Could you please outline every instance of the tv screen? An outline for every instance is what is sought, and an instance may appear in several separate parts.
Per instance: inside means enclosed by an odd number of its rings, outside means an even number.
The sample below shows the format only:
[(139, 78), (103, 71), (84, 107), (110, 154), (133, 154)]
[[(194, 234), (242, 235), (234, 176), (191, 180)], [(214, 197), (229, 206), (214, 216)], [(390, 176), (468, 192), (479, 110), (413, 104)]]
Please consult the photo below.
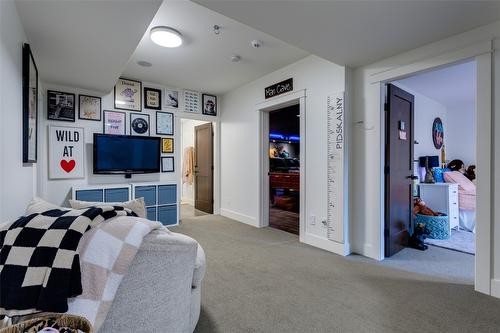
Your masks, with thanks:
[(160, 144), (161, 138), (157, 137), (132, 136), (120, 135), (111, 135), (94, 133), (93, 156), (93, 170), (94, 174), (112, 174), (153, 173), (160, 172)]

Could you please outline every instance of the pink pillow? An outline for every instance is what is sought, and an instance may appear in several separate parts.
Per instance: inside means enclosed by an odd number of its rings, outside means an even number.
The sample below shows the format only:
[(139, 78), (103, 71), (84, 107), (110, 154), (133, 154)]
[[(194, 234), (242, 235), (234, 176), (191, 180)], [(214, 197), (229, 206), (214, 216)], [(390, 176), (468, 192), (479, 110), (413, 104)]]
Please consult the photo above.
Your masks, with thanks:
[(451, 171), (453, 172), (448, 172), (444, 173), (444, 178), (447, 183), (455, 183), (459, 185), (459, 191), (462, 192), (469, 194), (475, 194), (476, 192), (476, 188), (474, 184), (466, 177), (461, 173), (458, 171)]

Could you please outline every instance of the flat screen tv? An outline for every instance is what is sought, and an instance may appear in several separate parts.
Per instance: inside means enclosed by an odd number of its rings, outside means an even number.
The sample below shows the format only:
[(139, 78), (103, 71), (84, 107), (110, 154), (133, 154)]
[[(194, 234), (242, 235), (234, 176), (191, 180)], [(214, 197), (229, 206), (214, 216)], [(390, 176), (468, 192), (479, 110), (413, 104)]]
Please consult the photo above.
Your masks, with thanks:
[(93, 174), (123, 174), (128, 175), (142, 173), (156, 173), (160, 172), (160, 147), (161, 137), (156, 137), (134, 136), (99, 134), (94, 132), (93, 151)]

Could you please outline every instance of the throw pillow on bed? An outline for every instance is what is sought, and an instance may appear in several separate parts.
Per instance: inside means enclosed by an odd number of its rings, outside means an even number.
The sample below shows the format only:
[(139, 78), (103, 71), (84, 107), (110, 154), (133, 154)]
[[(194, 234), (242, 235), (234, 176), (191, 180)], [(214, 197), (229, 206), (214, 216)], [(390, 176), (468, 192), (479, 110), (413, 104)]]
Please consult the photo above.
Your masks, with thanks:
[(28, 205), (26, 211), (26, 215), (28, 215), (36, 213), (42, 213), (49, 210), (55, 209), (66, 210), (70, 209), (71, 208), (62, 207), (48, 202), (38, 197), (35, 197)]
[(100, 206), (109, 206), (109, 205), (122, 207), (127, 208), (133, 211), (137, 216), (142, 218), (146, 218), (146, 211), (144, 199), (143, 197), (124, 202), (106, 202), (108, 203), (100, 202), (95, 202), (76, 200), (69, 200), (70, 205), (74, 209), (81, 209), (93, 206), (99, 207)]

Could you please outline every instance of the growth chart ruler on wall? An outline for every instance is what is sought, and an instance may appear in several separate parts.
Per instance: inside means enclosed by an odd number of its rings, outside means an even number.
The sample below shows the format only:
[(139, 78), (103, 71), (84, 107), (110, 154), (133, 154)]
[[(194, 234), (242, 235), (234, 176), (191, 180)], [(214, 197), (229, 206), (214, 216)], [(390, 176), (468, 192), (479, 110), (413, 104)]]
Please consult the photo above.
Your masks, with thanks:
[(344, 92), (338, 92), (327, 97), (327, 143), (328, 155), (327, 178), (328, 203), (327, 222), (327, 237), (329, 240), (344, 243), (344, 224), (343, 199), (344, 177)]

